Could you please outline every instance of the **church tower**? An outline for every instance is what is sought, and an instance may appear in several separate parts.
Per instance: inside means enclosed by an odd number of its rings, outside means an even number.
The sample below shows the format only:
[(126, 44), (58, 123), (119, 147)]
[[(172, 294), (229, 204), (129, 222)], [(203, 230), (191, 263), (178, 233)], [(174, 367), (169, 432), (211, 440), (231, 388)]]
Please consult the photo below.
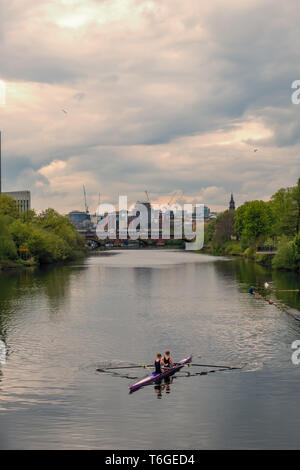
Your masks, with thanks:
[(231, 194), (231, 197), (229, 205), (229, 210), (235, 210), (235, 202), (233, 196), (233, 194)]

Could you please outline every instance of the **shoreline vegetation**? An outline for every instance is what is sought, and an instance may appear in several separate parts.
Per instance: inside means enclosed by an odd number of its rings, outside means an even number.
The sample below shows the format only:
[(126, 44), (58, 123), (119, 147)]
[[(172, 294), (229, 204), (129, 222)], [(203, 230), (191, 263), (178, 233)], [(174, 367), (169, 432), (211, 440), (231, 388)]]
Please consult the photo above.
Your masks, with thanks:
[(275, 269), (300, 272), (300, 177), (295, 187), (282, 188), (275, 193), (268, 202), (258, 200), (246, 202), (235, 210), (227, 210), (205, 224), (205, 231), (204, 248), (201, 252), (216, 255), (240, 256), (254, 261), (259, 264), (271, 267)]
[(64, 262), (73, 260), (78, 258), (84, 256), (87, 251), (85, 247), (85, 240), (75, 229), (67, 217), (59, 214), (53, 209), (47, 209), (38, 215), (32, 210), (21, 213), (18, 211), (14, 200), (5, 194), (0, 194), (0, 270), (12, 269)]
[[(279, 189), (268, 202), (258, 200), (246, 202), (235, 210), (227, 210), (205, 223), (204, 248), (198, 252), (220, 256), (237, 256), (252, 260), (259, 264), (270, 267), (274, 269), (300, 272), (300, 177), (296, 186)], [(0, 270), (20, 268), (71, 261), (86, 255), (88, 251), (86, 247), (84, 238), (77, 232), (68, 217), (61, 215), (53, 209), (47, 209), (38, 215), (32, 210), (19, 214), (14, 200), (5, 194), (0, 194)], [(184, 247), (183, 240), (170, 240), (166, 248)]]

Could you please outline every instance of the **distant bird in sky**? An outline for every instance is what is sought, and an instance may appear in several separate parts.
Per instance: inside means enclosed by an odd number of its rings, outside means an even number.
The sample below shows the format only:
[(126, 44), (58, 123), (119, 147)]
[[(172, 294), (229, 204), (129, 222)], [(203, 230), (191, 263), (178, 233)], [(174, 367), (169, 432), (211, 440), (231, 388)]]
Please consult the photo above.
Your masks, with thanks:
[(74, 109), (74, 105), (78, 107), (82, 104), (84, 103), (84, 98), (86, 97), (86, 93), (80, 92), (81, 93), (77, 93), (72, 96), (72, 100), (62, 102), (61, 104), (66, 104), (64, 105), (68, 108), (61, 108), (61, 112), (67, 115), (68, 113), (69, 115), (69, 109), (71, 109), (71, 114)]

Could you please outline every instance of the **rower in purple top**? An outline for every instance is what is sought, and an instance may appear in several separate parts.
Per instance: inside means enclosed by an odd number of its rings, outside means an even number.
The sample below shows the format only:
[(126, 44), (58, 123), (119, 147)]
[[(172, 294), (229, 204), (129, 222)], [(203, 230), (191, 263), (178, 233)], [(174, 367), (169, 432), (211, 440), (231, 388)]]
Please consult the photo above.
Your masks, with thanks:
[(162, 365), (164, 369), (166, 369), (174, 367), (174, 363), (170, 355), (170, 351), (166, 349), (165, 354), (162, 360)]

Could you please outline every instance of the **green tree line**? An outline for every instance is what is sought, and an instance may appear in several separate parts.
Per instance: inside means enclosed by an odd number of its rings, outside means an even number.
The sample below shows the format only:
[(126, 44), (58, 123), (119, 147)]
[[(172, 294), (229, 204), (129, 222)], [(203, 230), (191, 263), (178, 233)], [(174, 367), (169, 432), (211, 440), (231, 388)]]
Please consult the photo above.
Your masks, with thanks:
[(22, 253), (28, 253), (27, 257), (30, 257), (32, 262), (43, 264), (71, 260), (83, 255), (85, 251), (84, 239), (80, 236), (71, 223), (68, 217), (61, 215), (53, 209), (48, 209), (38, 215), (32, 210), (20, 213), (17, 208), (14, 200), (5, 194), (0, 194), (0, 261), (9, 260), (13, 262), (22, 263)]
[(300, 178), (295, 186), (279, 189), (267, 202), (260, 200), (246, 202), (235, 210), (228, 210), (218, 215), (217, 219), (207, 222), (205, 234), (205, 243), (214, 254), (240, 254), (255, 259), (260, 262), (265, 262), (271, 258), (260, 254), (258, 250), (264, 251), (264, 249), (276, 252), (272, 259), (273, 268), (281, 269), (300, 270)]

